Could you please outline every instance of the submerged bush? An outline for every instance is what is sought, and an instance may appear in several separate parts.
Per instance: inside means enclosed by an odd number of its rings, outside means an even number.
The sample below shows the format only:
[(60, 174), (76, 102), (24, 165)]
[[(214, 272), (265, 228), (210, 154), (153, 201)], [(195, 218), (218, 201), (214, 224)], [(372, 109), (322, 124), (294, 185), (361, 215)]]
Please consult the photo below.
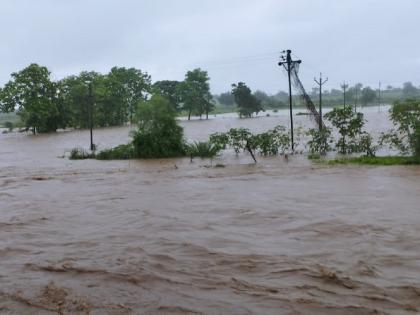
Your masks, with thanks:
[(128, 144), (123, 144), (113, 148), (104, 150), (100, 152), (96, 155), (96, 158), (100, 160), (120, 160), (129, 159), (134, 157), (134, 149), (133, 145), (130, 143)]
[(332, 150), (331, 146), (330, 145), (333, 141), (331, 134), (331, 129), (329, 128), (322, 128), (321, 130), (317, 129), (310, 129), (306, 134), (312, 138), (308, 141), (310, 155), (314, 156), (318, 154), (320, 155), (324, 155), (328, 152)]
[(189, 156), (194, 157), (200, 157), (204, 158), (206, 157), (211, 158), (215, 156), (219, 153), (220, 149), (219, 146), (218, 146), (208, 141), (204, 142), (196, 142), (187, 145), (187, 150), (186, 150)]
[(414, 99), (407, 99), (407, 100), (395, 102), (390, 111), (390, 117), (396, 129), (393, 129), (388, 132), (381, 135), (381, 143), (387, 143), (391, 148), (395, 148), (406, 154), (410, 153), (420, 158), (420, 100)]
[(183, 128), (178, 125), (176, 121), (176, 113), (168, 100), (159, 96), (153, 96), (151, 100), (140, 103), (138, 109), (138, 129), (132, 133), (133, 141), (132, 140), (134, 157), (145, 158), (162, 158), (184, 156), (186, 155), (186, 148), (183, 135)]
[(367, 132), (362, 130), (365, 121), (363, 113), (355, 113), (352, 106), (346, 106), (343, 108), (335, 108), (323, 116), (329, 120), (333, 126), (337, 128), (340, 135), (340, 137), (336, 143), (336, 147), (339, 153), (344, 154), (364, 152), (369, 156), (374, 156), (376, 148), (372, 145), (372, 137)]
[(70, 153), (70, 155), (69, 159), (73, 160), (90, 159), (95, 158), (95, 154), (94, 152), (90, 152), (82, 148), (73, 148)]

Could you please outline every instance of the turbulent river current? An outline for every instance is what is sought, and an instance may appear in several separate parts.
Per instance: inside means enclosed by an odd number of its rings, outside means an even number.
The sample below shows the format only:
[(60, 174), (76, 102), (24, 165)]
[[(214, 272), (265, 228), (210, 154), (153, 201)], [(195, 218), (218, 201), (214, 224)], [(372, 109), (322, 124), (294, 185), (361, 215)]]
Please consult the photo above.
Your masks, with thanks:
[[(313, 163), (302, 155), (268, 158), (258, 157), (255, 165), (249, 155), (226, 152), (214, 160), (188, 159), (105, 161), (88, 160), (72, 161), (67, 158), (69, 150), (77, 146), (89, 147), (88, 131), (68, 131), (37, 136), (15, 133), (0, 135), (0, 314), (274, 314), (420, 314), (420, 167), (327, 166)], [(287, 113), (280, 112), (267, 117), (241, 120), (229, 115), (214, 117), (208, 121), (180, 121), (189, 140), (204, 140), (211, 133), (241, 126), (259, 132), (280, 124), (287, 125)], [(130, 127), (94, 130), (94, 142), (102, 148), (128, 142)], [(386, 112), (371, 108), (365, 111), (369, 130), (377, 133), (390, 127)], [(306, 116), (296, 116), (296, 124), (310, 126)]]

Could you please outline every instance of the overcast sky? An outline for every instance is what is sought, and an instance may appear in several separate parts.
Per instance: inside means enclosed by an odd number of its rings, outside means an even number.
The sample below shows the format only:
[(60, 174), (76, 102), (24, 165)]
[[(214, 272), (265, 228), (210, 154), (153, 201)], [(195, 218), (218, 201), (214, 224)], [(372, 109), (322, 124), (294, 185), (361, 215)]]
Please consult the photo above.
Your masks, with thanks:
[(295, 55), (303, 61), (300, 72), (302, 80), (308, 91), (314, 86), (313, 77), (321, 71), (330, 78), (326, 88), (337, 87), (344, 80), (351, 84), (359, 82), (376, 87), (380, 80), (386, 85), (398, 86), (407, 81), (412, 81), (417, 87), (420, 83), (420, 0), (186, 0), (0, 0), (0, 85), (8, 82), (11, 72), (19, 71), (33, 62), (49, 67), (55, 80), (85, 70), (92, 70), (104, 73), (114, 66), (136, 67), (151, 74), (153, 81), (165, 79), (182, 80), (186, 71), (199, 67), (210, 72), (212, 93), (218, 93), (229, 90), (232, 83), (242, 81), (248, 84), (253, 90), (260, 89), (272, 93), (287, 89), (286, 77), (277, 64), (280, 52), (285, 49), (291, 49)]

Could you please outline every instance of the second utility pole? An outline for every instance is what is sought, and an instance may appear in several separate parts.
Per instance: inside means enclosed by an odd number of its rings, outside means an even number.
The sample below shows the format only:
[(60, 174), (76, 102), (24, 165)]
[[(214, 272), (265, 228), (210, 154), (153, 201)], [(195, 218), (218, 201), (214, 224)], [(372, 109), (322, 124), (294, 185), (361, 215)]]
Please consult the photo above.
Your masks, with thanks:
[(323, 82), (322, 77), (322, 73), (320, 73), (320, 75), (319, 82), (315, 77), (314, 80), (319, 86), (319, 113), (320, 117), (319, 122), (319, 129), (321, 132), (322, 128), (322, 85), (326, 83), (328, 80), (328, 78), (326, 78)]
[(278, 63), (279, 66), (284, 66), (288, 74), (289, 88), (289, 101), (290, 113), (291, 133), (291, 144), (292, 152), (294, 152), (294, 142), (293, 127), (293, 123), (292, 102), (292, 98), (291, 79), (291, 75), (292, 67), (296, 64), (294, 63), (300, 64), (302, 60), (293, 61), (291, 57), (291, 50), (287, 50), (286, 53), (287, 53), (286, 57), (283, 56), (281, 57), (283, 61)]

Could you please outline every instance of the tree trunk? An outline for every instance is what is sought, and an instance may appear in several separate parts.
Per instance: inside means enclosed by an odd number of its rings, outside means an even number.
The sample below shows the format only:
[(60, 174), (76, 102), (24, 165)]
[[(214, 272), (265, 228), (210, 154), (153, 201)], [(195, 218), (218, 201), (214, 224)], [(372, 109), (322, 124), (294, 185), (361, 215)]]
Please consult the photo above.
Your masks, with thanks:
[(190, 120), (191, 116), (191, 110), (190, 108), (188, 115), (188, 120)]

